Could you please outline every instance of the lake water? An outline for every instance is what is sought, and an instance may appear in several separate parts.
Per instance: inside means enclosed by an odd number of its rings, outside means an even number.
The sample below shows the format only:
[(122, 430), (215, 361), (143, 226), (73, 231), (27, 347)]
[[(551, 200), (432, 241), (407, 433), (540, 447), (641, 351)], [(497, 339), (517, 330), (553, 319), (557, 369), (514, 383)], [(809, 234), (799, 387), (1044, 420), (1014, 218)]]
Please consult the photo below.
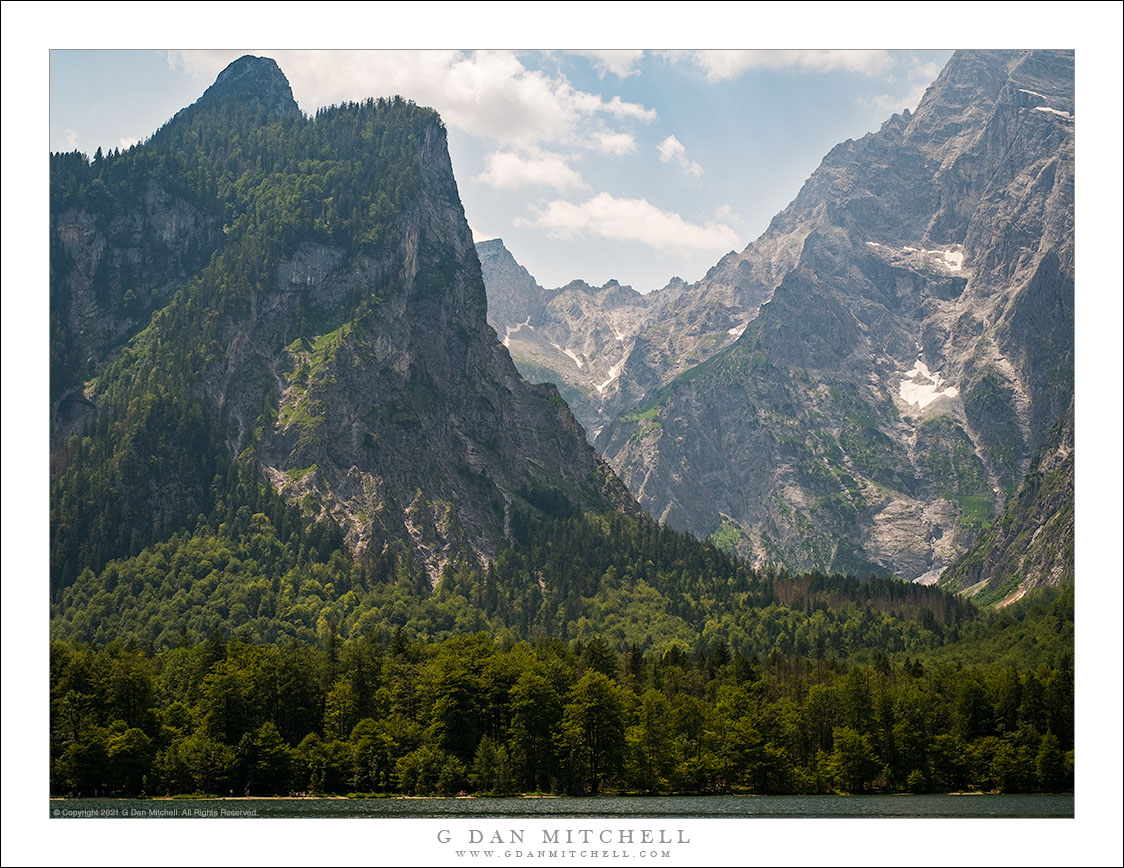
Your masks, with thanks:
[(295, 799), (172, 799), (138, 800), (107, 799), (50, 801), (51, 817), (119, 819), (123, 817), (308, 818), (502, 818), (570, 817), (795, 818), (1070, 818), (1074, 816), (1074, 794), (1048, 795), (940, 795), (624, 797), (548, 798), (369, 799), (363, 800), (307, 798)]

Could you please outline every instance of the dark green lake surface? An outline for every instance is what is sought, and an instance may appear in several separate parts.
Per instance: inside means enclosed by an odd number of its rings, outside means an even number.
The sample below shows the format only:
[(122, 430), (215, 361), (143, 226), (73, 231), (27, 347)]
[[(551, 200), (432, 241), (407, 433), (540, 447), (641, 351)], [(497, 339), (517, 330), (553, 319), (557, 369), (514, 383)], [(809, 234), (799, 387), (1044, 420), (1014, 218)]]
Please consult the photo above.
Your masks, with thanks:
[(50, 816), (64, 818), (104, 819), (172, 817), (227, 818), (500, 818), (570, 817), (797, 818), (1070, 818), (1074, 816), (1074, 794), (1048, 795), (1021, 795), (744, 796), (541, 798), (376, 799), (360, 800), (304, 798), (300, 799), (155, 800), (75, 799), (50, 801)]

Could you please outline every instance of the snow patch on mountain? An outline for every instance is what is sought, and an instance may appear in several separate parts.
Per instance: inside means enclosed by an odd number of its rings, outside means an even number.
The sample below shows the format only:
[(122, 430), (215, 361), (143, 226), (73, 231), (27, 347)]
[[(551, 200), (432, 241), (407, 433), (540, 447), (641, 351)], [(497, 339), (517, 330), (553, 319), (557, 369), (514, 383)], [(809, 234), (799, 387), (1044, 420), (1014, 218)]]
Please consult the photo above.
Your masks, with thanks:
[(1039, 106), (1034, 108), (1035, 111), (1047, 112), (1067, 119), (1072, 119), (1074, 116), (1067, 112), (1044, 106)]
[(623, 359), (611, 367), (609, 373), (609, 378), (602, 383), (595, 386), (596, 390), (600, 394), (619, 377), (625, 365), (626, 359)]
[(963, 253), (956, 251), (947, 250), (943, 251), (938, 251), (943, 258), (945, 265), (952, 271), (960, 271), (963, 265), (964, 257)]
[(964, 255), (961, 251), (953, 249), (928, 249), (920, 247), (906, 246), (895, 248), (872, 241), (866, 241), (867, 246), (879, 248), (890, 252), (892, 258), (895, 254), (909, 258), (920, 256), (928, 259), (928, 264), (938, 266), (955, 273), (962, 270), (964, 261)]
[(525, 327), (533, 331), (534, 327), (530, 325), (530, 316), (523, 322), (513, 327), (511, 326), (507, 326), (505, 332), (505, 336), (502, 341), (502, 346), (509, 347), (511, 337)]
[(941, 397), (957, 398), (960, 392), (954, 385), (943, 389), (944, 381), (939, 372), (931, 372), (919, 356), (912, 369), (904, 373), (904, 378), (899, 386), (899, 395), (903, 401), (922, 409)]
[(568, 348), (564, 348), (557, 344), (558, 343), (551, 342), (551, 346), (571, 358), (579, 369), (584, 369), (584, 364), (581, 358), (572, 350)]

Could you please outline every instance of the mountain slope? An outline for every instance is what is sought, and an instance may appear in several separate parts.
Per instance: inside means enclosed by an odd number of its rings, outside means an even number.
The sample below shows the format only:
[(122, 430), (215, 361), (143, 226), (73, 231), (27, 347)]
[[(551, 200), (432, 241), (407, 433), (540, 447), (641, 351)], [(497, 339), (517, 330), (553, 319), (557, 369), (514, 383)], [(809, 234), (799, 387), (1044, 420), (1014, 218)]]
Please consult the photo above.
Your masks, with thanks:
[(1023, 483), (991, 527), (982, 532), (965, 554), (941, 575), (941, 585), (952, 591), (966, 591), (982, 602), (1006, 606), (1020, 599), (1031, 589), (1041, 586), (1056, 586), (1074, 580), (1074, 466), (1072, 408), (1050, 434), (1034, 459)]
[(360, 561), (393, 549), (418, 558), (433, 582), (452, 557), (489, 560), (507, 537), (513, 507), (534, 511), (560, 497), (585, 507), (630, 509), (628, 494), (590, 447), (555, 389), (524, 383), (485, 321), (485, 290), (448, 156), (444, 128), (436, 114), (397, 98), (332, 107), (308, 119), (295, 108), (287, 82), (273, 60), (245, 56), (228, 67), (208, 91), (141, 146), (87, 164), (72, 154), (52, 157), (52, 285), (53, 347), (52, 366), (53, 428), (58, 434), (52, 456), (52, 578), (55, 589), (117, 557), (127, 556), (219, 512), (269, 512), (277, 494), (299, 511), (302, 534), (319, 525), (341, 535)]
[(641, 398), (651, 382), (624, 373), (633, 360), (641, 334), (664, 315), (686, 285), (677, 277), (661, 290), (644, 295), (613, 280), (598, 288), (577, 279), (558, 289), (543, 289), (517, 261), (498, 238), (476, 244), (490, 304), (488, 317), (524, 377), (533, 382), (551, 382), (557, 386), (592, 440), (619, 412)]
[[(596, 443), (647, 510), (676, 527), (719, 537), (757, 562), (777, 561), (797, 567), (894, 574), (932, 581), (959, 556), (1017, 488), (1034, 453), (1070, 403), (1073, 387), (1073, 55), (1064, 51), (957, 52), (914, 112), (894, 116), (876, 133), (836, 146), (758, 242), (719, 263), (707, 280), (733, 274), (770, 295), (733, 345), (655, 391), (601, 434)], [(706, 291), (695, 285), (678, 298), (677, 309), (707, 309)]]

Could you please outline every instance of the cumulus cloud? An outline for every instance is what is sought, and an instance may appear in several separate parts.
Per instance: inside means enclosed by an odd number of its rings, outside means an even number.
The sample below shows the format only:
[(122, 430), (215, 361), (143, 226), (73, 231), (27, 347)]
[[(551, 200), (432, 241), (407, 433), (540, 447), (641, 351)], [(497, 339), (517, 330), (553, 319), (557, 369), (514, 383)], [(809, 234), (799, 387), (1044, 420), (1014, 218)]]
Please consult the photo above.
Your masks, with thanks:
[(649, 109), (639, 104), (623, 101), (619, 96), (615, 96), (599, 108), (619, 118), (629, 118), (647, 123), (657, 118), (657, 112), (653, 109)]
[(122, 151), (127, 150), (135, 145), (139, 143), (139, 139), (128, 137), (122, 137), (119, 141), (119, 146)]
[(628, 133), (603, 131), (595, 135), (595, 149), (602, 153), (614, 156), (619, 156), (630, 153), (635, 152), (637, 148), (636, 140), (634, 136)]
[(501, 151), (487, 155), (485, 172), (473, 178), (497, 189), (512, 190), (530, 186), (545, 186), (560, 191), (571, 189), (589, 189), (578, 172), (569, 166), (563, 156), (548, 152), (542, 152), (526, 157), (510, 151)]
[(167, 59), (169, 67), (174, 70), (181, 69), (196, 79), (211, 80), (228, 64), (245, 52), (211, 49), (213, 50), (172, 50), (167, 53)]
[[(579, 140), (589, 125), (604, 117), (644, 122), (654, 119), (657, 112), (639, 104), (577, 89), (563, 76), (526, 68), (515, 53), (508, 51), (349, 51), (256, 50), (251, 53), (274, 57), (288, 78), (296, 98), (306, 112), (339, 101), (397, 95), (437, 109), (446, 123), (471, 135), (507, 146), (525, 148), (552, 143), (567, 143)], [(228, 63), (244, 52), (232, 51), (170, 51), (169, 63), (203, 79), (211, 79)]]
[(933, 62), (924, 63), (919, 61), (914, 61), (912, 65), (911, 75), (928, 82), (934, 81), (941, 71), (941, 65)]
[(643, 50), (617, 49), (609, 49), (605, 50), (586, 50), (571, 52), (590, 59), (601, 78), (610, 73), (622, 78), (630, 76), (638, 71), (636, 67), (643, 55)]
[(700, 177), (703, 171), (701, 165), (687, 158), (685, 148), (675, 135), (670, 135), (656, 146), (662, 162), (677, 165), (690, 175), (694, 177)]
[(711, 82), (732, 79), (751, 69), (793, 69), (806, 72), (823, 72), (842, 71), (874, 76), (885, 72), (893, 63), (890, 53), (884, 50), (702, 50), (665, 52), (667, 56), (674, 62), (688, 65), (702, 71)]
[(642, 198), (619, 198), (603, 192), (582, 203), (555, 200), (536, 212), (533, 220), (517, 219), (517, 225), (530, 225), (545, 229), (552, 237), (567, 239), (592, 235), (618, 241), (638, 242), (661, 252), (684, 254), (703, 251), (722, 251), (734, 248), (739, 240), (736, 232), (728, 226), (712, 222), (701, 224), (691, 223), (678, 214), (661, 209)]

